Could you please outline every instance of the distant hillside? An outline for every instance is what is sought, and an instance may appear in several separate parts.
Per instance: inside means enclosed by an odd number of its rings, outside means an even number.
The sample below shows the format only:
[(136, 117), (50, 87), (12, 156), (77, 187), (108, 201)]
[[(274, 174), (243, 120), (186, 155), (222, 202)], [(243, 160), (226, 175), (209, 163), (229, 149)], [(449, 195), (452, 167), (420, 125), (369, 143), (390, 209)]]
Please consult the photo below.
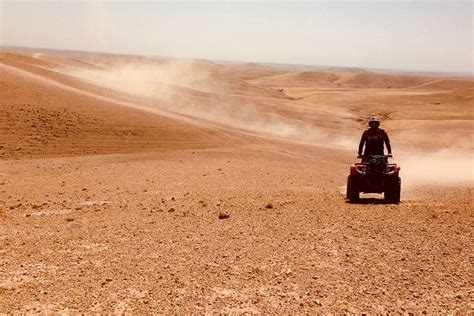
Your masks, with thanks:
[(359, 73), (351, 76), (344, 77), (337, 81), (337, 83), (354, 87), (369, 88), (406, 88), (419, 85), (433, 81), (433, 78), (429, 77), (414, 76), (394, 75), (387, 75), (371, 73)]

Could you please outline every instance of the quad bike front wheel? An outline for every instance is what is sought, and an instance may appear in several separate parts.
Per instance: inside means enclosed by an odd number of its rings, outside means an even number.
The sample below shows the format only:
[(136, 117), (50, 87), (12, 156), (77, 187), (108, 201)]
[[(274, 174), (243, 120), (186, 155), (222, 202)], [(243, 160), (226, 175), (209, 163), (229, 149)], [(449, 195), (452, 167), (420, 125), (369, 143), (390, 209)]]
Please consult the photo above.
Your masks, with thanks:
[(349, 175), (348, 177), (346, 191), (346, 198), (351, 202), (357, 202), (359, 199), (359, 190), (356, 177), (352, 175)]
[(398, 177), (394, 179), (387, 183), (384, 194), (384, 198), (385, 202), (390, 203), (397, 204), (400, 202), (401, 190), (401, 179), (402, 178)]

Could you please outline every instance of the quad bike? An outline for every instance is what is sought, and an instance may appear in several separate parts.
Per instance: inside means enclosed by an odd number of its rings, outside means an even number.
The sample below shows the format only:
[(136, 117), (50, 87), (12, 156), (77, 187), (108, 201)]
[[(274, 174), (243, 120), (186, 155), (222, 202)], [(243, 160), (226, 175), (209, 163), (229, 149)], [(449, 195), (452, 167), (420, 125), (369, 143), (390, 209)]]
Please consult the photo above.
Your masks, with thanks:
[(389, 163), (388, 158), (393, 157), (390, 155), (374, 155), (370, 156), (357, 158), (362, 158), (362, 163), (356, 163), (350, 166), (350, 175), (348, 176), (347, 185), (346, 198), (351, 202), (355, 202), (359, 201), (359, 193), (384, 193), (384, 199), (386, 203), (400, 203), (401, 179), (399, 176), (400, 166), (394, 163)]

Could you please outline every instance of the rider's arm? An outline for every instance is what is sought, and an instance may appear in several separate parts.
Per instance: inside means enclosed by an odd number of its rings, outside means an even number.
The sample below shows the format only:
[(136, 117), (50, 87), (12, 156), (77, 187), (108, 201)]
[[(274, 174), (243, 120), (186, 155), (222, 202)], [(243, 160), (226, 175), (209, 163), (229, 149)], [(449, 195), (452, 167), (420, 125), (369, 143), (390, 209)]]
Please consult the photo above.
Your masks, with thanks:
[(392, 152), (391, 151), (391, 146), (389, 138), (387, 133), (384, 133), (384, 140), (389, 156)]
[(366, 138), (367, 136), (365, 131), (362, 135), (360, 142), (358, 151), (358, 155), (361, 156), (362, 154), (363, 149), (364, 145), (365, 141), (366, 143)]

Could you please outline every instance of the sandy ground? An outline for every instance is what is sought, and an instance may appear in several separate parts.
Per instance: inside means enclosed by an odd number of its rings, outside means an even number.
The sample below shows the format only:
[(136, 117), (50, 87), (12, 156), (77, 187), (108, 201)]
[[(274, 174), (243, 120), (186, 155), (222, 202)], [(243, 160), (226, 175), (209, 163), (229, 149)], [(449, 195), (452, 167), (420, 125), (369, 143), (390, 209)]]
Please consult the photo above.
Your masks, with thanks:
[[(0, 54), (0, 313), (16, 312), (211, 313), (281, 313), (376, 312), (425, 313), (473, 312), (472, 262), (473, 201), (472, 196), (472, 101), (474, 92), (472, 79), (381, 75), (368, 72), (282, 70), (260, 65), (220, 64), (203, 61), (150, 59), (145, 57), (60, 53), (36, 54), (26, 51)], [(384, 204), (379, 195), (367, 195), (360, 204), (346, 203), (343, 192), (349, 164), (354, 162), (358, 138), (365, 127), (366, 116), (378, 113), (393, 142), (394, 152), (415, 153), (426, 159), (441, 149), (462, 153), (461, 172), (454, 166), (446, 167), (446, 175), (435, 166), (422, 173), (424, 161), (405, 172), (402, 161), (402, 203), (395, 205)], [(425, 174), (439, 172), (438, 182)], [(441, 163), (450, 164), (438, 155)]]

